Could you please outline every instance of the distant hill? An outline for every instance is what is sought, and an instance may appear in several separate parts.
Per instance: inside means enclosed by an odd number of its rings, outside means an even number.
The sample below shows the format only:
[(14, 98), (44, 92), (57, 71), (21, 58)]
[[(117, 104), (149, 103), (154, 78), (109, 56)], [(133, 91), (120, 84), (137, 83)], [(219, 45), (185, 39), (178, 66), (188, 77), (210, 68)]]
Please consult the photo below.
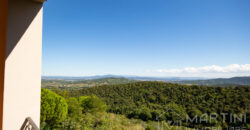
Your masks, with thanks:
[(47, 80), (68, 80), (72, 81), (81, 80), (92, 80), (97, 79), (114, 78), (124, 78), (132, 80), (147, 81), (172, 81), (189, 80), (203, 80), (206, 78), (196, 77), (161, 77), (145, 76), (141, 76), (125, 75), (97, 75), (95, 76), (85, 76), (79, 77), (63, 76), (42, 76), (42, 79)]
[(72, 80), (70, 81), (75, 80), (92, 80), (97, 79), (112, 78), (125, 78), (124, 76), (116, 75), (97, 75), (93, 76), (81, 76), (77, 77), (71, 76), (42, 76), (42, 79), (47, 80)]
[(129, 79), (123, 78), (118, 78), (112, 77), (110, 78), (92, 79), (83, 80), (79, 80), (73, 79), (75, 80), (54, 79), (43, 79), (42, 82), (42, 87), (48, 88), (55, 87), (70, 87), (74, 88), (89, 87), (104, 85), (108, 85), (123, 84), (135, 82), (137, 81)]
[(229, 85), (250, 85), (250, 77), (233, 77), (231, 78), (219, 78), (215, 79), (203, 80), (186, 80), (178, 81), (174, 81), (174, 83), (188, 84), (203, 85), (223, 85), (221, 86), (226, 85), (224, 86)]
[(96, 76), (75, 77), (59, 76), (44, 76), (42, 77), (43, 81), (43, 88), (44, 86), (69, 87), (86, 87), (97, 86), (107, 84), (121, 84), (134, 82), (139, 81), (159, 81), (184, 84), (206, 85), (219, 85), (223, 86), (234, 85), (250, 85), (250, 77), (238, 77), (226, 78), (208, 79), (196, 77), (150, 77), (134, 76), (130, 76), (110, 75), (98, 75)]

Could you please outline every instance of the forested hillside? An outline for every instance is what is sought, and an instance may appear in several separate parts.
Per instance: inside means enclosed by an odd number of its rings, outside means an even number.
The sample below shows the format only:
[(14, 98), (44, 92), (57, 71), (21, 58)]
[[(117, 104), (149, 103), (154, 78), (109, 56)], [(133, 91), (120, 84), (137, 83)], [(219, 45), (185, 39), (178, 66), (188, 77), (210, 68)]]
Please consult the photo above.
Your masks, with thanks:
[[(199, 115), (205, 113), (209, 114), (214, 113), (229, 113), (240, 114), (247, 113), (247, 117), (249, 121), (249, 117), (250, 93), (250, 87), (239, 86), (237, 87), (213, 87), (197, 86), (195, 85), (191, 86), (175, 84), (159, 82), (138, 82), (134, 83), (131, 83), (119, 85), (103, 85), (98, 87), (84, 88), (80, 90), (63, 92), (61, 91), (57, 91), (58, 94), (75, 97), (84, 96), (95, 95), (99, 97), (105, 101), (108, 107), (108, 112), (125, 115), (130, 118), (134, 118), (139, 119), (146, 121), (150, 120), (155, 121), (157, 117), (163, 113), (170, 107), (176, 111), (183, 115), (187, 114), (190, 115)], [(220, 122), (213, 123), (215, 122), (193, 124), (189, 123), (184, 124), (185, 126), (192, 127), (197, 127), (206, 126), (217, 125), (225, 127), (230, 126), (238, 125), (240, 122), (234, 123), (229, 122), (229, 117), (226, 117), (226, 122), (222, 122), (222, 119), (219, 118)], [(162, 119), (171, 119), (174, 118), (170, 115), (165, 115)], [(247, 124), (241, 123), (240, 125), (246, 125)]]
[[(64, 96), (61, 96), (47, 89), (42, 89), (41, 94), (41, 102), (40, 129), (43, 130), (154, 130), (159, 129), (158, 122), (154, 121), (148, 121), (146, 122), (139, 119), (129, 119), (124, 115), (115, 114), (106, 112), (107, 106), (103, 100), (93, 95), (89, 96), (71, 97), (66, 96), (65, 94), (58, 91), (57, 92)], [(162, 122), (160, 128), (162, 129), (166, 129), (170, 127), (174, 130), (178, 130), (182, 129), (189, 130), (182, 126), (171, 126), (166, 122)]]

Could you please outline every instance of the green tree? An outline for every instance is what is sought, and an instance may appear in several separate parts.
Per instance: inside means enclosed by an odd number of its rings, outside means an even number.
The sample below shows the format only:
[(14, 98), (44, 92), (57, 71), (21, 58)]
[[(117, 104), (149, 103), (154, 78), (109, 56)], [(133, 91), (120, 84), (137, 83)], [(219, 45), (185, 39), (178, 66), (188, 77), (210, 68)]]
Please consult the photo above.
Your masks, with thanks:
[(152, 117), (152, 113), (151, 115), (150, 109), (146, 108), (148, 107), (144, 107), (139, 110), (141, 110), (139, 114), (139, 118), (145, 121), (147, 121), (151, 119)]
[(66, 100), (62, 97), (51, 91), (47, 89), (42, 89), (41, 94), (41, 112), (40, 117), (41, 123), (46, 122), (46, 124), (47, 124), (53, 128), (60, 127), (60, 123), (66, 119), (68, 111), (68, 106)]
[(69, 97), (71, 98), (66, 99), (68, 106), (68, 114), (67, 118), (63, 123), (63, 127), (62, 127), (63, 129), (74, 130), (80, 130), (82, 121), (83, 121), (82, 108), (78, 100), (74, 97)]
[(107, 108), (107, 107), (104, 101), (103, 101), (99, 98), (97, 96), (91, 95), (93, 96), (83, 96), (79, 97), (79, 101), (83, 110), (83, 113), (92, 113), (105, 112)]
[(166, 108), (166, 112), (165, 115), (166, 113), (166, 118), (167, 120), (178, 121), (184, 119), (185, 119), (186, 115), (186, 113), (185, 109), (181, 106), (178, 105), (174, 103), (170, 103), (166, 105), (165, 110)]
[(72, 97), (71, 97), (67, 99), (68, 109), (68, 116), (75, 119), (80, 120), (82, 116), (82, 109), (81, 105), (77, 99), (78, 98)]

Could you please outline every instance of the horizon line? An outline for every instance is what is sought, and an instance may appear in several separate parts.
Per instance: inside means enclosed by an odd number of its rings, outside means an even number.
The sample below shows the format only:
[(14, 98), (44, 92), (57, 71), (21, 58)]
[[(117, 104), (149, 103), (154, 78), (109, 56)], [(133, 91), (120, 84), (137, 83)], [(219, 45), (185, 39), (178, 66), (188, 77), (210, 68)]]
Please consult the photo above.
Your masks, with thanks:
[(154, 78), (197, 78), (208, 79), (223, 78), (228, 78), (243, 77), (250, 77), (250, 76), (244, 75), (246, 76), (237, 76), (221, 77), (202, 77), (202, 76), (200, 77), (186, 76), (187, 77), (183, 76), (148, 76), (132, 75), (119, 75), (109, 74), (106, 74), (102, 75), (93, 75), (77, 76), (61, 75), (40, 75), (43, 77), (72, 77), (76, 78), (91, 77), (99, 77), (97, 76), (101, 77), (105, 76), (116, 77), (121, 77), (125, 78), (132, 77), (139, 77)]

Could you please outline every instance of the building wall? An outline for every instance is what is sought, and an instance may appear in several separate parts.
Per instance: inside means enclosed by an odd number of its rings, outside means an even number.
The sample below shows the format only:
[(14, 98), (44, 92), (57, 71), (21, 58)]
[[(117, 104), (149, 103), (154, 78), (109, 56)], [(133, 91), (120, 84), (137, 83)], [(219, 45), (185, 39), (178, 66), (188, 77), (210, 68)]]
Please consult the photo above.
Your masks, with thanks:
[(4, 79), (5, 63), (6, 43), (7, 21), (7, 14), (8, 0), (0, 0), (0, 130), (2, 129), (3, 106), (3, 101), (4, 85)]
[(42, 29), (42, 10), (43, 12), (42, 4), (38, 2), (34, 2), (31, 0), (9, 0), (8, 7), (8, 14), (7, 37), (6, 54), (5, 69), (4, 92), (3, 120), (3, 130), (16, 130), (20, 129), (26, 117), (31, 117), (38, 127), (39, 126), (40, 114), (40, 100), (41, 78), (41, 71)]

